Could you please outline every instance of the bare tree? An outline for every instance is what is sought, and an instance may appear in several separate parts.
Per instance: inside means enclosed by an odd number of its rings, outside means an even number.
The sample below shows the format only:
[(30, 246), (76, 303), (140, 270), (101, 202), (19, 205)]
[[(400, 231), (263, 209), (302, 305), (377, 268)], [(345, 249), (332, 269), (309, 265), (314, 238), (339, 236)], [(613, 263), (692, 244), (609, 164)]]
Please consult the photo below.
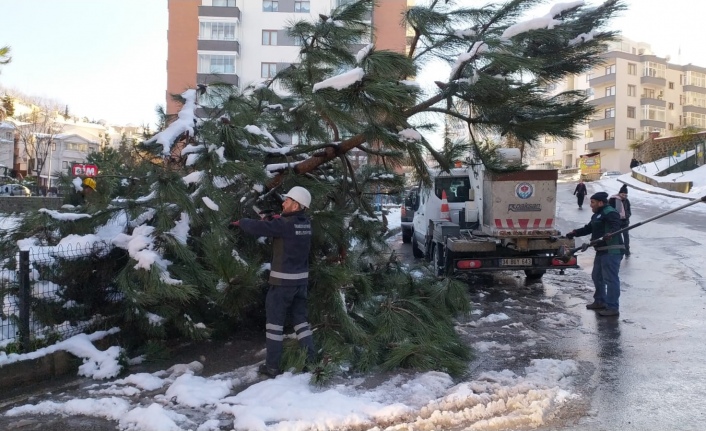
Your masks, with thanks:
[(16, 125), (21, 146), (23, 149), (23, 155), (28, 156), (28, 172), (34, 171), (38, 179), (56, 143), (56, 138), (63, 130), (62, 124), (57, 122), (55, 114), (56, 110), (48, 107), (43, 108), (34, 108), (30, 113), (20, 116)]

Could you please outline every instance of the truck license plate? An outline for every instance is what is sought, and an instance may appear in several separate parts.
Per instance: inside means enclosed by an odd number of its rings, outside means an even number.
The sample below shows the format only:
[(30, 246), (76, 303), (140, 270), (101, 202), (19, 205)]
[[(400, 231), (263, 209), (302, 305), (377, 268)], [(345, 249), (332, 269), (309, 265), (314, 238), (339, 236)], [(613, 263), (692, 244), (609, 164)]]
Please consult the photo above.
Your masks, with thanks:
[(532, 266), (532, 259), (530, 258), (516, 258), (512, 259), (500, 259), (500, 266)]

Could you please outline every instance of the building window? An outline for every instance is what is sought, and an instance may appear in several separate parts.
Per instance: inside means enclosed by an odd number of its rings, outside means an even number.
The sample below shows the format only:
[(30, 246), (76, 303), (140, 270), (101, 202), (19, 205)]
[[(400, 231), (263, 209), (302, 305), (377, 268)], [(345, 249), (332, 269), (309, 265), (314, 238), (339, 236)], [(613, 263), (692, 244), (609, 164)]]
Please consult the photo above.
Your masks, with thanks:
[(198, 54), (198, 60), (197, 73), (208, 74), (235, 74), (236, 64), (236, 55), (222, 55)]
[(604, 118), (614, 118), (615, 116), (615, 108), (611, 107), (612, 108), (606, 108), (604, 112)]
[(544, 156), (546, 157), (550, 156), (554, 156), (555, 152), (555, 149), (553, 148), (545, 148), (544, 151)]
[(66, 170), (67, 169), (69, 168), (69, 162), (67, 161), (63, 161), (62, 164), (62, 169)]
[(628, 96), (636, 96), (636, 86), (634, 85), (628, 85)]
[(590, 138), (593, 137), (593, 134), (591, 130), (585, 130), (584, 134), (586, 138)]
[(674, 130), (674, 124), (672, 123), (668, 123), (668, 130)]
[(199, 39), (206, 40), (235, 40), (236, 27), (235, 23), (219, 22), (201, 22), (199, 30)]
[(611, 96), (615, 96), (615, 86), (610, 86), (605, 88), (605, 95), (606, 97)]
[(706, 85), (706, 74), (692, 71), (688, 71), (686, 75), (686, 80), (685, 85), (691, 85), (704, 88)]
[(614, 64), (610, 65), (605, 67), (605, 74), (607, 75), (616, 73), (616, 65)]
[(670, 89), (674, 89), (674, 82), (669, 82), (668, 84), (668, 88)]
[(632, 128), (628, 128), (627, 131), (627, 139), (632, 140), (634, 140), (636, 137), (636, 129)]
[(684, 104), (693, 106), (702, 107), (706, 107), (706, 94), (699, 93), (693, 92), (686, 92), (684, 95)]
[(665, 78), (666, 69), (666, 65), (658, 63), (648, 61), (643, 63), (643, 76), (646, 76), (660, 78)]
[(628, 74), (631, 75), (637, 75), (637, 65), (634, 63), (628, 63)]
[(66, 144), (66, 149), (68, 150), (72, 150), (82, 152), (88, 152), (88, 148), (87, 144), (69, 143)]
[(221, 7), (235, 7), (235, 0), (212, 0), (212, 6)]
[(275, 30), (263, 30), (262, 33), (262, 45), (277, 45), (277, 31)]
[(592, 78), (593, 72), (588, 72), (586, 75), (586, 82), (589, 82)]
[(655, 90), (653, 89), (644, 88), (643, 91), (642, 98), (650, 98), (654, 99), (655, 97)]
[(685, 114), (685, 126), (692, 126), (700, 128), (706, 128), (706, 114), (694, 113), (690, 112)]
[(272, 78), (276, 75), (277, 71), (277, 64), (275, 63), (261, 63), (261, 77), (264, 78)]
[(674, 104), (673, 102), (669, 102), (668, 105), (668, 109), (670, 110), (674, 110)]
[(666, 115), (665, 108), (663, 107), (652, 105), (643, 105), (642, 108), (643, 111), (642, 116), (642, 120), (651, 120), (664, 122), (666, 119)]
[(263, 11), (266, 12), (276, 12), (278, 11), (279, 1), (275, 0), (263, 0)]
[(295, 0), (294, 3), (294, 12), (297, 13), (306, 13), (310, 12), (310, 1), (303, 1)]
[(614, 129), (606, 129), (604, 132), (604, 140), (610, 140), (615, 138), (615, 134)]
[(630, 118), (636, 118), (636, 107), (630, 106), (628, 106), (627, 109), (627, 117)]

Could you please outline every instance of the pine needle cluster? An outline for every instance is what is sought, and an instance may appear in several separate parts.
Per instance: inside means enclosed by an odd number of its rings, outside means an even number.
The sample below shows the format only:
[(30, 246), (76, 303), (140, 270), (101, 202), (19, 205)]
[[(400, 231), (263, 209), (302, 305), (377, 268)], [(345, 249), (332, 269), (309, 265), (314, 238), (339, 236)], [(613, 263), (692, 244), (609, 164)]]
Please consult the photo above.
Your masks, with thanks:
[[(281, 211), (282, 195), (294, 185), (306, 187), (314, 197), (310, 209), (314, 233), (310, 258), (310, 319), (321, 361), (316, 378), (323, 381), (336, 369), (367, 371), (381, 367), (387, 369), (441, 370), (456, 376), (463, 373), (471, 353), (454, 331), (454, 316), (470, 311), (465, 284), (403, 267), (384, 241), (389, 232), (371, 197), (402, 192), (406, 183), (394, 168), (411, 164), (419, 178), (428, 177), (428, 159), (444, 168), (468, 150), (483, 151), (482, 139), (476, 140), (476, 132), (490, 132), (530, 142), (542, 135), (571, 138), (573, 127), (593, 112), (582, 93), (549, 94), (547, 84), (598, 65), (605, 43), (615, 35), (598, 30), (623, 5), (611, 0), (596, 8), (577, 6), (559, 11), (554, 29), (538, 28), (507, 35), (513, 24), (536, 0), (517, 0), (476, 9), (458, 7), (453, 0), (435, 1), (409, 8), (401, 19), (412, 31), (408, 53), (395, 53), (362, 43), (371, 33), (369, 18), (374, 1), (360, 0), (343, 5), (317, 20), (292, 23), (288, 34), (301, 42), (299, 59), (263, 83), (240, 89), (219, 82), (186, 91), (179, 97), (185, 105), (177, 117), (165, 118), (163, 130), (136, 146), (94, 155), (101, 169), (96, 195), (78, 207), (66, 207), (57, 215), (47, 211), (28, 214), (0, 243), (7, 268), (15, 266), (16, 241), (30, 239), (35, 246), (50, 247), (69, 243), (72, 237), (91, 238), (90, 253), (54, 261), (34, 278), (58, 284), (75, 321), (102, 314), (120, 326), (128, 347), (140, 349), (178, 338), (202, 339), (263, 325), (263, 301), (271, 249), (267, 239), (249, 237), (229, 228), (229, 222), (270, 210)], [(464, 122), (471, 132), (467, 142), (447, 143), (446, 151), (435, 150), (423, 135), (434, 127), (422, 117), (441, 114)], [(411, 82), (424, 63), (440, 58), (453, 66), (451, 76), (438, 82), (434, 94), (427, 94)], [(289, 342), (284, 365), (303, 369), (303, 355)], [(69, 318), (37, 302), (35, 309), (43, 308), (47, 325)]]

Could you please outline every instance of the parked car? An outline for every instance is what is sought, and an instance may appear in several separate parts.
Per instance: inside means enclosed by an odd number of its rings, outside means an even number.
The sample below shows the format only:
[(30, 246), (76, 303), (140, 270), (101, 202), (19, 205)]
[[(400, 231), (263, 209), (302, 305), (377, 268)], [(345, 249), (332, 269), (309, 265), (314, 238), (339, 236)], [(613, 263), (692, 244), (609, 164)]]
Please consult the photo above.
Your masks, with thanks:
[(18, 184), (6, 184), (1, 186), (0, 187), (0, 195), (11, 196), (32, 196), (30, 189), (22, 185)]
[(403, 243), (410, 243), (413, 235), (413, 218), (418, 205), (418, 190), (415, 189), (405, 191), (404, 201), (401, 206), (401, 226)]
[(622, 175), (622, 172), (618, 171), (607, 171), (602, 174), (600, 178), (603, 179), (610, 178), (614, 178)]

